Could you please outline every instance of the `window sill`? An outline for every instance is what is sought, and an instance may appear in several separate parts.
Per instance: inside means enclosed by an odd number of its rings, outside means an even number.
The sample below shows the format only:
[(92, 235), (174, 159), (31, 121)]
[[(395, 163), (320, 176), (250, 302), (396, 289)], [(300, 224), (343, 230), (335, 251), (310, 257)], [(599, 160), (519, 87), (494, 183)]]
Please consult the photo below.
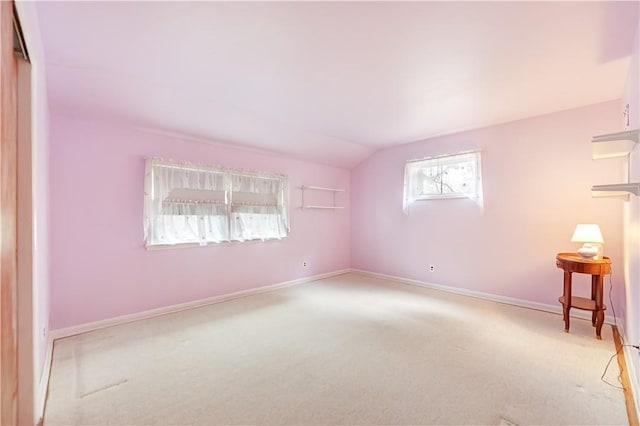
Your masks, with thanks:
[(433, 195), (417, 198), (416, 197), (415, 201), (424, 201), (440, 199), (471, 199), (476, 198), (471, 195), (457, 194), (443, 194), (441, 195)]
[(147, 251), (151, 251), (173, 249), (186, 249), (190, 248), (211, 247), (219, 246), (229, 244), (235, 245), (236, 244), (241, 244), (245, 245), (250, 244), (265, 243), (279, 241), (287, 237), (281, 238), (272, 238), (263, 240), (261, 239), (256, 239), (241, 241), (236, 240), (228, 241), (223, 241), (218, 243), (210, 242), (206, 244), (192, 243), (161, 244), (157, 244), (147, 245), (145, 247)]

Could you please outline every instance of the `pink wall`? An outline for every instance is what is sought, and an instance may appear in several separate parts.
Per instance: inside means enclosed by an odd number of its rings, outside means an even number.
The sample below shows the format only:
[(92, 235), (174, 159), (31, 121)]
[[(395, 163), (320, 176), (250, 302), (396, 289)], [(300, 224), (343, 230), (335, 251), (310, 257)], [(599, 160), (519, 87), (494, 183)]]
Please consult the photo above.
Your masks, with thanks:
[[(552, 305), (556, 305), (563, 273), (554, 264), (555, 252), (576, 250), (577, 246), (569, 241), (576, 222), (599, 222), (606, 241), (605, 250), (614, 262), (614, 295), (618, 315), (624, 312), (621, 211), (620, 200), (592, 199), (590, 185), (621, 181), (620, 160), (591, 160), (591, 136), (619, 130), (621, 103), (616, 101), (381, 150), (352, 171), (350, 192), (349, 171), (253, 151), (147, 133), (121, 125), (55, 115), (51, 123), (52, 328), (60, 328), (351, 267), (360, 269)], [(142, 211), (143, 159), (151, 155), (236, 167), (288, 173), (291, 181), (291, 234), (287, 239), (275, 242), (214, 245), (202, 248), (145, 250), (142, 239)], [(407, 216), (402, 213), (402, 183), (404, 162), (409, 159), (477, 148), (481, 148), (484, 188), (484, 209), (466, 199), (415, 202)], [(341, 211), (299, 210), (301, 184), (346, 188), (348, 192), (337, 197), (347, 208)], [(427, 271), (430, 264), (437, 266), (434, 273)], [(302, 268), (305, 259), (311, 266)]]
[[(62, 328), (151, 309), (339, 270), (350, 267), (349, 171), (269, 154), (145, 132), (122, 125), (58, 115), (51, 116), (51, 328)], [(143, 203), (144, 157), (155, 156), (288, 174), (290, 181), (291, 231), (288, 237), (280, 241), (221, 244), (204, 247), (149, 250), (144, 249), (142, 221)], [(343, 210), (300, 210), (302, 184), (343, 188), (348, 191), (338, 196), (338, 202), (347, 207)], [(302, 261), (309, 261), (309, 267), (303, 268)]]
[[(593, 161), (591, 157), (591, 136), (619, 130), (621, 120), (621, 103), (616, 101), (441, 137), (379, 151), (354, 169), (351, 176), (352, 268), (557, 306), (562, 289), (562, 271), (555, 267), (555, 254), (561, 251), (575, 251), (579, 246), (569, 240), (577, 223), (599, 223), (606, 241), (605, 254), (612, 258), (614, 271), (613, 280), (619, 307), (624, 296), (622, 269), (621, 214), (620, 200), (592, 199), (590, 185), (621, 181), (620, 160)], [(406, 160), (462, 151), (481, 148), (484, 197), (484, 210), (469, 199), (454, 199), (419, 201), (413, 204), (408, 215), (402, 213), (403, 171)], [(587, 291), (586, 276), (577, 277), (578, 291)], [(435, 265), (435, 272), (429, 272), (428, 265)]]

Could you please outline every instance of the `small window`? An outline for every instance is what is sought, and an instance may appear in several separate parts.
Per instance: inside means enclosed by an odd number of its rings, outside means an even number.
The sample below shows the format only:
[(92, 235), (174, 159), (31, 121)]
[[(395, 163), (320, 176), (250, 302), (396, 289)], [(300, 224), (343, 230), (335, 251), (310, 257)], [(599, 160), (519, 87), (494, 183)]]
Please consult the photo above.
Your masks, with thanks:
[(228, 241), (267, 240), (285, 238), (288, 233), (288, 178), (284, 175), (264, 173), (156, 159), (147, 159), (146, 164), (145, 191), (145, 240), (147, 247), (157, 245), (194, 244), (203, 245)]
[(481, 181), (480, 152), (468, 152), (458, 154), (441, 156), (409, 161), (405, 164), (404, 197), (404, 205), (405, 209), (415, 200), (446, 198), (480, 198), (481, 192)]

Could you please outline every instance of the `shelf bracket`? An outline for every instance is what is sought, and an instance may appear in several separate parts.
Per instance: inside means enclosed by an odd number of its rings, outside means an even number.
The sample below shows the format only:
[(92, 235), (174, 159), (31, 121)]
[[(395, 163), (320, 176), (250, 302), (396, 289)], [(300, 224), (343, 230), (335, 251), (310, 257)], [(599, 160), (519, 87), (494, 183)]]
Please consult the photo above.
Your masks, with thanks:
[(629, 194), (632, 194), (636, 196), (640, 196), (640, 183), (620, 183), (622, 184), (594, 185), (591, 187), (593, 197), (613, 197), (622, 198), (628, 200), (629, 198)]
[(634, 146), (638, 143), (640, 130), (636, 129), (637, 130), (630, 130), (614, 133), (595, 136), (592, 139), (592, 155), (593, 159), (600, 159), (622, 157), (627, 155), (633, 150)]

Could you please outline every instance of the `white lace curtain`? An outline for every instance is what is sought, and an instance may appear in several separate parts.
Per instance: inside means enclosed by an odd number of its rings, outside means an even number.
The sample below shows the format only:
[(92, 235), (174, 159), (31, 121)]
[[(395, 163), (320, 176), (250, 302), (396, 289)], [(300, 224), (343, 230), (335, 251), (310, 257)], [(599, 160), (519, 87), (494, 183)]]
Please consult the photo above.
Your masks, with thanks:
[(279, 239), (287, 236), (289, 230), (288, 215), (288, 178), (284, 175), (238, 170), (153, 158), (146, 160), (144, 231), (147, 246), (189, 243), (205, 244), (232, 241)]

